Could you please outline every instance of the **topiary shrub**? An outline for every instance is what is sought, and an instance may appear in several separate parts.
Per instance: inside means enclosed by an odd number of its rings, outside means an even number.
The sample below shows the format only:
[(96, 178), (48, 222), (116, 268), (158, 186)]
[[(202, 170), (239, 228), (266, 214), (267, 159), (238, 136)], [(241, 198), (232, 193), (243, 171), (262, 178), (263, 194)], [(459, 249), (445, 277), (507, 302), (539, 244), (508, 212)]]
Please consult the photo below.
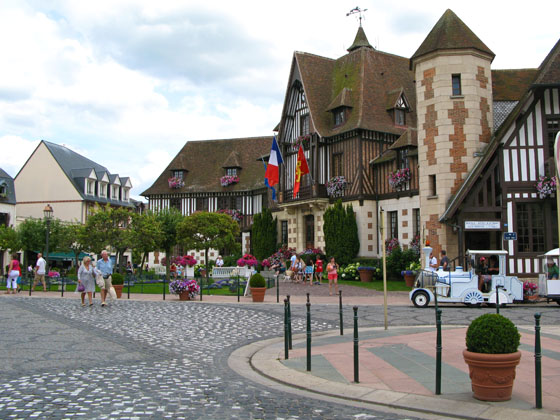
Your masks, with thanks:
[(516, 327), (510, 320), (503, 316), (498, 314), (485, 314), (472, 321), (467, 331), (466, 338), (466, 342), (467, 350), (474, 353), (497, 354), (502, 354), (515, 353), (518, 349), (520, 342), (520, 335)]
[(263, 276), (257, 273), (252, 275), (249, 281), (249, 286), (253, 288), (262, 288), (266, 287), (266, 282)]
[(124, 278), (122, 274), (118, 273), (114, 273), (113, 275), (112, 273), (112, 284), (115, 285), (122, 285), (124, 282)]

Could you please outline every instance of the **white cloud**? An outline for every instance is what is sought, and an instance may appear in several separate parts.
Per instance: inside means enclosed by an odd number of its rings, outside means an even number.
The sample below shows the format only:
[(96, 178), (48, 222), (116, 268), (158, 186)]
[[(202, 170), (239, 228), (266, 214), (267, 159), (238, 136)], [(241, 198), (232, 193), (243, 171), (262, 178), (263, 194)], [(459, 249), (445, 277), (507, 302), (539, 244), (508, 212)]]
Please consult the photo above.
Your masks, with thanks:
[(18, 172), (38, 145), (39, 141), (25, 139), (21, 137), (12, 135), (5, 135), (0, 137), (0, 150), (4, 151), (0, 155), (0, 168), (4, 169), (14, 179)]

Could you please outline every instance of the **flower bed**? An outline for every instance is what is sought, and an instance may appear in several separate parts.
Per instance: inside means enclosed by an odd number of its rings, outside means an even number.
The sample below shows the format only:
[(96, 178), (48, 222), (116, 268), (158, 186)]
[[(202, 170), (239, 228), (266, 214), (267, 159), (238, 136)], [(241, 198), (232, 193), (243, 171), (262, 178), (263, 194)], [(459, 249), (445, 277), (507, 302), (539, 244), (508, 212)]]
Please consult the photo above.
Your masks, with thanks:
[(185, 184), (184, 183), (183, 179), (178, 177), (170, 177), (172, 178), (168, 178), (168, 183), (170, 188), (177, 189), (184, 187)]
[(400, 244), (397, 238), (393, 238), (391, 239), (387, 239), (385, 242), (386, 250), (387, 254), (391, 254), (391, 252), (395, 249), (400, 246)]
[(235, 175), (225, 175), (220, 178), (221, 185), (224, 187), (234, 184), (238, 183), (239, 181), (239, 177)]
[(551, 177), (541, 176), (538, 183), (536, 184), (536, 188), (539, 194), (539, 198), (543, 199), (546, 198), (556, 191), (556, 181), (557, 183), (556, 177)]
[(403, 168), (389, 174), (388, 179), (389, 185), (394, 189), (398, 189), (405, 185), (409, 181), (411, 177), (410, 168)]
[(332, 197), (337, 196), (341, 196), (348, 184), (344, 176), (335, 176), (328, 181), (326, 185), (327, 194)]
[(258, 263), (258, 261), (255, 257), (250, 254), (244, 254), (243, 257), (237, 260), (237, 265), (240, 267), (248, 266), (251, 267), (257, 267)]

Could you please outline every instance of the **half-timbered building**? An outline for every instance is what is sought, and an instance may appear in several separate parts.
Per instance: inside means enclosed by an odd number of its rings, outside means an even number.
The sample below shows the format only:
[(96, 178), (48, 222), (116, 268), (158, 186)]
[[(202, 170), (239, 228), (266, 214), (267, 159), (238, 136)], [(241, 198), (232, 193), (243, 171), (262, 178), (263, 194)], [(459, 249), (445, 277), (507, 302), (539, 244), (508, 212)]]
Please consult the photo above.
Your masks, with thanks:
[(151, 186), (141, 194), (148, 199), (150, 209), (156, 211), (163, 209), (175, 208), (184, 215), (189, 215), (197, 211), (226, 212), (239, 221), (243, 236), (243, 249), (247, 250), (250, 245), (248, 232), (252, 224), (253, 215), (261, 212), (263, 207), (269, 206), (267, 191), (264, 181), (264, 162), (268, 156), (272, 142), (272, 136), (215, 140), (188, 141)]

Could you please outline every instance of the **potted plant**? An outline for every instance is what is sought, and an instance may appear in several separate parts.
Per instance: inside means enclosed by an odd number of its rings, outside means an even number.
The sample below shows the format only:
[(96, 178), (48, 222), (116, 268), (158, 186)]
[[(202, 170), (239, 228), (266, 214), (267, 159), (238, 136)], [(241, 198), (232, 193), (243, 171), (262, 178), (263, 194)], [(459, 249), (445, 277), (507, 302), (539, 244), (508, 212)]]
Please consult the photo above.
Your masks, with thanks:
[(357, 270), (359, 274), (361, 282), (371, 282), (373, 279), (373, 275), (376, 270), (376, 268), (375, 267), (367, 266), (358, 266)]
[(538, 296), (537, 291), (538, 288), (536, 284), (531, 282), (524, 282), (523, 287), (523, 294), (524, 300), (534, 302), (538, 300)]
[(413, 287), (416, 276), (418, 272), (421, 268), (421, 266), (419, 262), (411, 262), (407, 268), (407, 270), (405, 270), (401, 271), (401, 274), (404, 278), (407, 287)]
[(122, 294), (123, 287), (124, 281), (124, 277), (122, 274), (118, 273), (114, 273), (113, 275), (112, 273), (112, 284), (117, 296), (117, 298), (121, 298)]
[(195, 280), (180, 279), (176, 279), (169, 283), (169, 293), (179, 295), (179, 300), (189, 300), (194, 298), (200, 291), (200, 287)]
[(520, 342), (520, 335), (516, 327), (510, 320), (499, 314), (485, 314), (472, 321), (466, 333), (466, 343), (467, 349), (463, 351), (463, 357), (469, 368), (469, 375), (471, 379), (473, 394), (476, 399), (487, 401), (506, 401), (511, 399), (515, 370), (520, 361), (521, 354), (518, 350)]
[(257, 273), (252, 275), (249, 281), (249, 285), (251, 292), (253, 302), (263, 302), (266, 290), (266, 282), (263, 276)]

